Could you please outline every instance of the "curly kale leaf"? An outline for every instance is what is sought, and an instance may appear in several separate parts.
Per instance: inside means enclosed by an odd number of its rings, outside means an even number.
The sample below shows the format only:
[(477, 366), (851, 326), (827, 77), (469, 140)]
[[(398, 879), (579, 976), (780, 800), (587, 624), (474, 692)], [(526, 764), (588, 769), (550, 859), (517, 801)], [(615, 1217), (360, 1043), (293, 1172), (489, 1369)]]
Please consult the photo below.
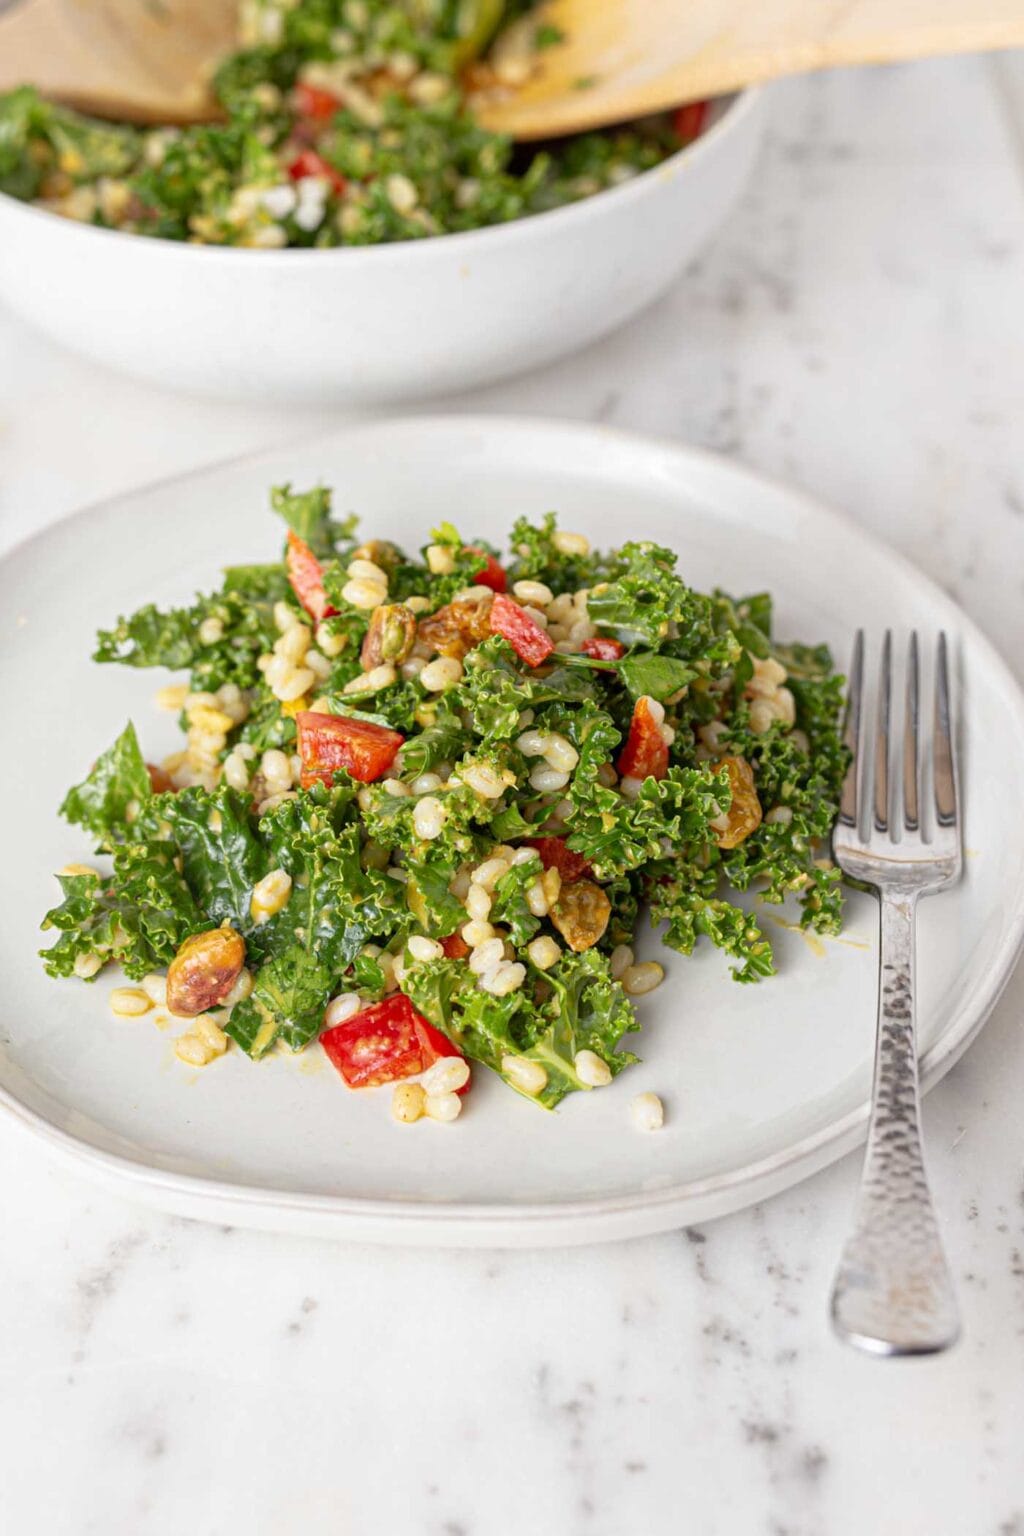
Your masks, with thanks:
[(736, 599), (716, 588), (711, 598), (716, 629), (720, 632), (730, 632), (751, 655), (765, 660), (772, 652), (772, 600), (769, 594), (761, 593)]
[(279, 173), (276, 157), (251, 122), (241, 119), (221, 125), (192, 127), (169, 141), (160, 162), (152, 165), (143, 160), (133, 182), (143, 210), (137, 225), (143, 232), (169, 239), (188, 240), (195, 216), (226, 216), (235, 187), (241, 185), (272, 186)]
[[(138, 668), (160, 666), (174, 670), (192, 668), (192, 685), (198, 691), (214, 690), (227, 681), (244, 688), (255, 687), (262, 677), (257, 666), (258, 657), (271, 649), (277, 635), (271, 598), (227, 588), (220, 593), (198, 597), (191, 607), (162, 611), (152, 604), (145, 605), (132, 615), (120, 618), (113, 629), (99, 632), (93, 659), (102, 663), (116, 662)], [(222, 638), (209, 645), (200, 640), (200, 627), (207, 618), (219, 620)]]
[(258, 942), (262, 952), (277, 953), (298, 944), (325, 966), (332, 977), (339, 978), (367, 942), (385, 942), (412, 924), (399, 884), (378, 870), (363, 867), (359, 825), (343, 821), (353, 796), (349, 786), (327, 790), (321, 784), (282, 803), (260, 819), (258, 831), (270, 867), (283, 869), (292, 877), (292, 891), (286, 906), (259, 930)]
[[(444, 787), (431, 792), (444, 809), (444, 822), (441, 832), (435, 839), (425, 842), (416, 831), (414, 819), (417, 796), (392, 796), (381, 783), (369, 786), (369, 793), (363, 797), (362, 814), (364, 824), (374, 842), (389, 850), (400, 849), (415, 861), (428, 855), (433, 860), (457, 862), (483, 849), (482, 828), (495, 817), (498, 802), (484, 800), (466, 785), (460, 783), (451, 788)], [(474, 754), (473, 762), (489, 762), (501, 772), (502, 760), (493, 754)]]
[(356, 525), (354, 516), (339, 522), (332, 517), (332, 493), (328, 487), (319, 486), (305, 492), (293, 492), (289, 483), (271, 489), (271, 507), (310, 548), (319, 560), (334, 558), (339, 541), (351, 537)]
[(660, 701), (668, 700), (699, 675), (696, 670), (678, 658), (644, 651), (621, 659), (614, 667), (630, 696), (634, 699), (646, 695)]
[(549, 703), (575, 704), (594, 699), (597, 687), (588, 670), (558, 665), (543, 677), (525, 675), (509, 643), (500, 636), (494, 636), (475, 648), (467, 658), (464, 679), (451, 696), (455, 706), (467, 711), (474, 732), (487, 747), (509, 741), (519, 733), (519, 714), (529, 708), (538, 709)]
[(224, 569), (223, 591), (236, 593), (249, 599), (273, 603), (279, 600), (294, 603), (295, 599), (284, 565), (280, 563), (264, 563), (231, 566)]
[(671, 767), (663, 780), (645, 779), (634, 801), (595, 786), (585, 799), (570, 789), (570, 796), (577, 808), (570, 822), (569, 847), (587, 857), (598, 879), (609, 879), (677, 854), (690, 845), (702, 846), (709, 840), (708, 821), (718, 814), (723, 799), (721, 783), (709, 765), (698, 768)]
[(301, 946), (295, 945), (286, 949), (262, 966), (257, 975), (250, 996), (233, 1008), (224, 1030), (254, 1059), (259, 1059), (279, 1037), (293, 1050), (299, 1050), (318, 1034), (331, 986), (330, 972)]
[(503, 1071), (502, 1062), (507, 1055), (526, 1057), (543, 1065), (547, 1084), (531, 1101), (553, 1109), (568, 1093), (585, 1088), (574, 1068), (575, 1053), (584, 1048), (595, 1051), (616, 1072), (637, 1059), (630, 1053), (616, 1051), (623, 1034), (638, 1027), (633, 1010), (621, 988), (611, 979), (606, 960), (594, 950), (581, 955), (566, 955), (553, 969), (543, 973), (549, 996), (538, 1004), (528, 986), (499, 999), (481, 990), (466, 965), (445, 959), (415, 966), (406, 972), (402, 986), (418, 1009), (470, 1058), (484, 1063), (515, 1087), (515, 1082)]
[(526, 900), (526, 893), (543, 872), (539, 858), (513, 866), (497, 882), (494, 889), (490, 921), (506, 929), (514, 945), (520, 949), (530, 942), (541, 926), (539, 918), (532, 914)]
[(249, 714), (239, 732), (239, 739), (253, 746), (259, 755), (269, 748), (289, 748), (296, 739), (297, 730), (294, 718), (285, 713), (276, 697), (269, 691), (256, 697)]
[(676, 556), (670, 550), (647, 543), (629, 542), (616, 552), (613, 579), (591, 590), (588, 600), (588, 616), (602, 631), (609, 630), (626, 645), (642, 644), (655, 650), (672, 636), (674, 626), (681, 621), (700, 630), (705, 639), (711, 623), (710, 600), (692, 591), (675, 572)]
[(592, 949), (580, 954), (566, 954), (555, 967), (544, 973), (555, 994), (540, 1010), (552, 1021), (543, 1036), (533, 1042), (531, 1052), (548, 1068), (549, 1082), (556, 1073), (562, 1078), (565, 1093), (579, 1083), (572, 1065), (578, 1050), (589, 1049), (605, 1061), (615, 1075), (639, 1059), (631, 1052), (617, 1050), (624, 1034), (639, 1030), (640, 1026), (629, 1000), (622, 988), (611, 976), (607, 959), (596, 950)]
[(458, 867), (458, 860), (452, 857), (438, 857), (431, 851), (422, 859), (406, 859), (404, 867), (409, 876), (405, 886), (405, 896), (409, 909), (427, 936), (434, 938), (444, 938), (457, 931), (466, 921), (466, 912), (463, 903), (451, 893), (450, 886)]
[(451, 763), (459, 754), (466, 737), (466, 729), (461, 719), (451, 708), (446, 699), (442, 699), (435, 707), (432, 723), (408, 738), (401, 748), (396, 767), (405, 778), (413, 778), (436, 768), (439, 763)]
[(270, 869), (267, 853), (254, 832), (246, 797), (222, 784), (213, 794), (198, 786), (156, 796), (150, 804), (147, 821), (165, 824), (181, 856), (184, 876), (198, 904), (214, 926), (227, 921), (241, 934), (249, 935), (254, 927), (250, 906), (252, 888)]
[(554, 591), (570, 593), (582, 587), (592, 585), (601, 571), (601, 559), (594, 554), (568, 555), (559, 550), (555, 541), (557, 530), (557, 516), (551, 511), (537, 525), (524, 518), (517, 519), (509, 538), (513, 559), (509, 572), (511, 582), (527, 579), (542, 581)]
[(652, 924), (667, 923), (667, 928), (662, 937), (666, 944), (684, 954), (691, 953), (699, 936), (704, 935), (716, 946), (740, 961), (730, 972), (739, 982), (752, 982), (772, 974), (775, 970), (771, 947), (755, 919), (738, 906), (716, 896), (720, 871), (713, 865), (705, 869), (695, 865), (676, 867), (666, 878), (651, 885), (649, 889), (650, 916)]
[(50, 976), (74, 975), (76, 960), (81, 956), (94, 956), (104, 963), (117, 960), (131, 979), (140, 979), (154, 969), (167, 967), (185, 938), (209, 926), (173, 861), (174, 847), (166, 842), (138, 842), (116, 849), (113, 876), (59, 876), (64, 900), (44, 918), (43, 929), (57, 928), (62, 935), (50, 949), (41, 952)]
[[(411, 681), (399, 679), (382, 689), (369, 688), (364, 691), (343, 692), (337, 685), (336, 680), (345, 673), (336, 668), (330, 683), (324, 690), (330, 700), (332, 713), (344, 715), (396, 730), (408, 735), (416, 733), (418, 716), (423, 717), (423, 691)], [(361, 670), (356, 666), (347, 666), (353, 678)]]
[(134, 128), (95, 121), (44, 100), (33, 87), (23, 86), (0, 96), (0, 191), (28, 201), (40, 194), (48, 165), (54, 165), (76, 182), (87, 183), (101, 176), (120, 177), (130, 170), (139, 153), (140, 139)]
[(101, 848), (110, 848), (132, 835), (130, 819), (150, 797), (152, 792), (148, 772), (140, 750), (134, 726), (130, 722), (109, 750), (100, 756), (86, 779), (68, 792), (59, 811), (69, 822), (82, 826), (92, 834)]

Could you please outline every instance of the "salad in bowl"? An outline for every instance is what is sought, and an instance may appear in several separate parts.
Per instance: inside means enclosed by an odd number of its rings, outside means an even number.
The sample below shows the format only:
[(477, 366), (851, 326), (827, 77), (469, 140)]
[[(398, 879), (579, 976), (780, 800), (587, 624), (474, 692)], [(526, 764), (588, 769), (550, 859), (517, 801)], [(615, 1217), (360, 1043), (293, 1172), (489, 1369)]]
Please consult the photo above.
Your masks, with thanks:
[[(442, 0), (248, 0), (239, 7), (239, 50), (222, 61), (213, 84), (223, 121), (198, 126), (142, 128), (93, 120), (45, 101), (29, 84), (0, 97), (0, 191), (77, 221), (170, 240), (268, 250), (381, 244), (473, 230), (561, 207), (620, 184), (657, 165), (697, 137), (707, 119), (708, 103), (694, 103), (631, 125), (518, 151), (509, 140), (483, 129), (474, 118), (470, 97), (482, 87), (513, 89), (530, 65), (515, 58), (492, 68), (483, 54), (495, 33), (531, 6), (490, 0), (458, 5)], [(554, 28), (536, 25), (534, 46), (557, 41)]]

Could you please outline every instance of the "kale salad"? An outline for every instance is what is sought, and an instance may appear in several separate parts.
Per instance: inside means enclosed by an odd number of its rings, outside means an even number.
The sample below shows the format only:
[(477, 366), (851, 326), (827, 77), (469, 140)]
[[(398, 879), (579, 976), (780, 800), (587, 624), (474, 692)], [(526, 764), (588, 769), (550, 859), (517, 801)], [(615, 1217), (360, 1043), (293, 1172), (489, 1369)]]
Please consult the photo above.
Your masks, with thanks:
[[(93, 979), (110, 963), (133, 981), (110, 994), (114, 1013), (181, 1020), (176, 1054), (198, 1067), (219, 1058), (231, 1043), (256, 1060), (275, 1047), (297, 1053), (319, 1041), (349, 1087), (392, 1083), (396, 1119), (454, 1119), (476, 1062), (548, 1109), (572, 1091), (601, 1087), (638, 1058), (624, 1043), (640, 1027), (633, 1003), (662, 981), (663, 966), (633, 953), (643, 911), (672, 951), (687, 956), (701, 937), (726, 952), (736, 981), (752, 984), (774, 973), (770, 940), (732, 894), (754, 888), (768, 904), (795, 897), (804, 927), (835, 934), (841, 922), (840, 874), (825, 855), (846, 761), (839, 731), (842, 684), (826, 648), (774, 639), (770, 597), (695, 592), (679, 573), (674, 552), (641, 539), (601, 555), (582, 535), (559, 530), (554, 515), (514, 523), (507, 556), (443, 523), (418, 555), (356, 533), (355, 519), (335, 520), (328, 490), (278, 487), (270, 499), (288, 527), (281, 561), (227, 567), (220, 590), (164, 612), (149, 603), (97, 636), (96, 661), (187, 672), (189, 680), (161, 688), (156, 701), (179, 715), (184, 745), (159, 765), (148, 763), (132, 723), (65, 797), (61, 813), (89, 836), (103, 867), (71, 863), (59, 875), (63, 898), (42, 924), (58, 936), (42, 957), (51, 976)], [(660, 1124), (660, 1104), (646, 1093), (637, 1123)]]
[[(522, 150), (478, 125), (467, 100), (474, 90), (521, 84), (526, 63), (519, 58), (491, 67), (484, 53), (497, 32), (531, 8), (520, 0), (242, 0), (239, 28), (241, 46), (218, 69), (213, 88), (224, 119), (211, 125), (144, 130), (87, 118), (45, 101), (29, 84), (0, 97), (0, 191), (79, 221), (171, 240), (272, 249), (376, 244), (476, 229), (558, 207), (589, 196), (655, 166), (701, 132), (707, 103), (696, 103), (627, 127)], [(534, 48), (560, 41), (552, 27), (534, 27)]]

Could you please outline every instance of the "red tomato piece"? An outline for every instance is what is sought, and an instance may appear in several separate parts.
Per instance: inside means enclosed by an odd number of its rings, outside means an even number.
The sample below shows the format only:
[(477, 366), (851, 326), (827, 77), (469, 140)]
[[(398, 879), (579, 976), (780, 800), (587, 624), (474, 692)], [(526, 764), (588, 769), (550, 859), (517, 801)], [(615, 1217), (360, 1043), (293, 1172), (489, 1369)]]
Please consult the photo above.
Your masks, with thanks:
[(466, 546), (466, 552), (478, 555), (487, 562), (482, 571), (478, 572), (474, 578), (474, 582), (478, 585), (486, 586), (496, 593), (504, 593), (507, 589), (507, 574), (493, 555), (477, 546)]
[(343, 768), (355, 779), (363, 783), (371, 783), (383, 777), (390, 768), (404, 740), (400, 733), (367, 721), (306, 711), (296, 715), (299, 753), (302, 765), (301, 785), (307, 789), (318, 781), (330, 786), (335, 770)]
[(340, 195), (347, 188), (347, 181), (335, 168), (314, 150), (308, 148), (302, 150), (287, 166), (289, 178), (296, 182), (309, 177), (316, 177), (328, 180), (334, 192)]
[(455, 932), (439, 941), (446, 957), (450, 959), (466, 959), (470, 953), (470, 947), (459, 932)]
[(175, 787), (168, 773), (161, 767), (147, 763), (146, 767), (152, 791), (156, 794), (173, 791)]
[(329, 604), (324, 590), (322, 567), (307, 544), (294, 531), (289, 530), (287, 537), (287, 551), (286, 562), (289, 581), (301, 604), (317, 623), (339, 611)]
[(333, 1064), (350, 1087), (373, 1086), (416, 1075), (425, 1070), (424, 1047), (416, 1026), (419, 1016), (404, 994), (394, 994), (320, 1035), (320, 1041)]
[[(462, 1057), (462, 1053), (448, 1038), (414, 1010), (416, 1014), (415, 1028), (423, 1049), (425, 1070), (441, 1057)], [(472, 1082), (471, 1077), (462, 1087), (454, 1091), (461, 1097), (468, 1092)]]
[(698, 137), (704, 127), (710, 104), (707, 100), (688, 103), (677, 109), (673, 116), (673, 129), (685, 144)]
[(326, 121), (332, 118), (342, 105), (341, 98), (328, 90), (299, 81), (294, 88), (295, 106), (299, 116), (320, 121)]
[(525, 610), (521, 605), (500, 592), (495, 595), (490, 611), (489, 620), (491, 631), (499, 634), (508, 640), (519, 657), (531, 667), (539, 667), (554, 651), (554, 645), (549, 636)]
[(461, 1055), (455, 1046), (420, 1014), (404, 994), (396, 993), (322, 1033), (320, 1041), (329, 1058), (350, 1088), (376, 1086), (420, 1074), (441, 1057)]
[(569, 884), (593, 872), (591, 866), (583, 856), (569, 848), (563, 838), (551, 836), (526, 839), (526, 843), (537, 850), (546, 870), (553, 868), (557, 869), (563, 882)]
[(623, 644), (614, 638), (594, 637), (585, 641), (581, 648), (581, 653), (593, 659), (605, 661), (612, 661), (620, 659), (626, 651)]
[(641, 696), (635, 704), (627, 741), (620, 755), (617, 766), (620, 776), (643, 779), (649, 776), (659, 779), (664, 777), (668, 769), (669, 755), (668, 748), (661, 735), (659, 724), (650, 708), (651, 700), (646, 696)]

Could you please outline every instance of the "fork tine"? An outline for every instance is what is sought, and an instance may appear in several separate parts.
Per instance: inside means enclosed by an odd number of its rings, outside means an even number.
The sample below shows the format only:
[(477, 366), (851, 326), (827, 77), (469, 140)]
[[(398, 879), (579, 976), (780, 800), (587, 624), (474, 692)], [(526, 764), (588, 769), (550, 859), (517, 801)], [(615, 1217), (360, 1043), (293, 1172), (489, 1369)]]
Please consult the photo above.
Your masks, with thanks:
[(919, 749), (919, 657), (917, 632), (912, 631), (908, 649), (902, 767), (904, 824), (907, 831), (915, 832), (920, 830), (919, 792), (920, 782)]
[(880, 667), (877, 709), (877, 725), (874, 749), (874, 827), (880, 832), (888, 831), (890, 798), (889, 777), (890, 743), (892, 631), (887, 629), (884, 637)]
[(838, 819), (845, 825), (856, 829), (858, 825), (858, 785), (861, 767), (861, 730), (864, 636), (863, 630), (857, 630), (850, 666), (843, 738), (843, 743), (850, 754), (850, 763), (843, 783)]
[(933, 740), (933, 767), (935, 807), (937, 827), (955, 827), (957, 822), (956, 770), (952, 737), (948, 671), (947, 644), (945, 632), (939, 632), (936, 665)]

